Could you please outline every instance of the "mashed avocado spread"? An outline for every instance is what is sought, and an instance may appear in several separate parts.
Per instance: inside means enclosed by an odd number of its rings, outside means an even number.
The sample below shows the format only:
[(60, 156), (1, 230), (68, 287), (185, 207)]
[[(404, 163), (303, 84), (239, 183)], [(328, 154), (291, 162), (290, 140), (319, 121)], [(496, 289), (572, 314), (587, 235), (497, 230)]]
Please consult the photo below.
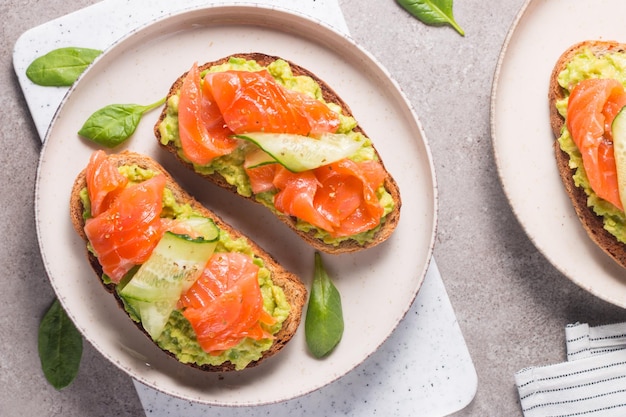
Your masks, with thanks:
[[(559, 112), (565, 119), (567, 111), (567, 102), (569, 93), (578, 82), (588, 78), (614, 78), (626, 86), (626, 54), (617, 52), (607, 54), (597, 57), (588, 49), (576, 55), (559, 75), (558, 80), (559, 84), (565, 89), (567, 93), (565, 98), (555, 104)], [(571, 168), (576, 170), (573, 177), (576, 186), (583, 188), (588, 197), (587, 203), (597, 215), (603, 217), (604, 228), (622, 242), (626, 243), (626, 214), (610, 203), (598, 197), (591, 188), (583, 164), (581, 154), (574, 142), (568, 129), (564, 126), (559, 141), (561, 149), (569, 154), (570, 160), (569, 164)]]
[[(264, 68), (255, 61), (239, 58), (230, 58), (229, 62), (209, 68), (206, 72), (221, 72), (229, 70), (252, 71), (258, 71), (265, 68), (280, 84), (289, 89), (308, 94), (323, 102), (321, 87), (309, 76), (294, 76), (290, 66), (286, 61), (278, 59)], [(248, 178), (243, 167), (246, 151), (256, 145), (245, 143), (229, 154), (216, 158), (207, 165), (193, 164), (195, 171), (199, 173), (208, 175), (219, 173), (230, 184), (236, 187), (239, 194), (248, 197), (253, 195)], [(315, 231), (315, 237), (322, 240), (327, 244), (338, 245), (345, 240), (355, 240), (361, 245), (373, 239), (376, 233), (384, 222), (386, 216), (394, 209), (394, 200), (382, 185), (377, 191), (377, 195), (384, 210), (383, 217), (380, 224), (375, 228), (351, 237), (337, 238), (332, 237), (329, 233), (306, 222), (298, 220), (296, 227), (304, 232)], [(161, 135), (161, 142), (164, 146), (172, 142), (178, 150), (178, 155), (183, 159), (188, 161), (183, 154), (178, 131), (178, 95), (172, 95), (167, 101), (167, 114), (159, 126), (159, 131)], [(363, 139), (364, 145), (351, 159), (357, 161), (374, 160), (376, 156), (370, 140), (360, 133), (353, 130), (358, 124), (354, 118), (342, 114), (340, 106), (334, 103), (325, 103), (339, 115), (340, 123), (337, 133), (352, 135)], [(255, 199), (277, 214), (273, 202), (274, 190), (254, 195)]]
[[(267, 349), (271, 347), (273, 341), (269, 339), (255, 340), (247, 338), (235, 347), (225, 351), (218, 355), (212, 355), (204, 351), (197, 342), (195, 334), (190, 324), (179, 310), (174, 310), (162, 334), (155, 342), (163, 349), (173, 353), (181, 363), (194, 363), (200, 365), (219, 365), (227, 361), (233, 363), (238, 370), (243, 369), (251, 362), (259, 359)], [(277, 322), (268, 329), (271, 334), (275, 334), (279, 331), (290, 312), (290, 306), (282, 289), (273, 284), (270, 271), (265, 267), (262, 260), (254, 256), (252, 249), (244, 238), (234, 239), (224, 230), (220, 230), (220, 236), (215, 252), (241, 252), (254, 258), (254, 263), (260, 267), (258, 275), (259, 284), (263, 298), (264, 308)], [(164, 193), (162, 217), (182, 219), (201, 214), (194, 211), (189, 204), (181, 204), (176, 201), (172, 192), (166, 186)], [(118, 170), (129, 179), (132, 184), (149, 179), (155, 175), (154, 171), (143, 169), (135, 165), (118, 167)], [(81, 192), (81, 200), (83, 204), (85, 218), (89, 217), (90, 209), (89, 197), (85, 187)], [(133, 320), (140, 321), (128, 307), (126, 310)], [(133, 269), (123, 281), (129, 280), (137, 269)], [(105, 283), (111, 283), (107, 276), (101, 277)]]

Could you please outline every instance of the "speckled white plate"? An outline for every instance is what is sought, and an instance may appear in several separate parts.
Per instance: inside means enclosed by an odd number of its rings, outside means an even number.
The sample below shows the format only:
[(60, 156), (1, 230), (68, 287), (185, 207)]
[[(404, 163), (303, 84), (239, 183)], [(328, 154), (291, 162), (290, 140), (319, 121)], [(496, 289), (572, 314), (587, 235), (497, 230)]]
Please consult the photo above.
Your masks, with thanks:
[[(100, 57), (67, 94), (45, 138), (39, 167), (35, 200), (37, 227), (43, 260), (53, 286), (67, 312), (88, 341), (108, 359), (143, 384), (180, 398), (213, 405), (253, 405), (275, 403), (309, 393), (346, 374), (379, 348), (408, 311), (424, 279), (433, 248), (436, 223), (436, 185), (430, 152), (415, 114), (397, 86), (371, 56), (338, 32), (305, 17), (271, 8), (251, 6), (220, 6), (177, 13), (130, 34)], [(151, 103), (164, 96), (173, 81), (196, 61), (201, 63), (237, 52), (259, 51), (284, 57), (308, 68), (328, 82), (351, 106), (354, 114), (373, 140), (403, 192), (402, 218), (394, 235), (384, 244), (359, 254), (323, 257), (328, 270), (342, 294), (346, 329), (339, 347), (325, 360), (316, 360), (307, 354), (302, 327), (284, 351), (256, 368), (231, 374), (210, 374), (181, 365), (162, 352), (140, 333), (103, 289), (86, 262), (84, 245), (73, 231), (68, 217), (67, 203), (74, 178), (84, 166), (95, 147), (79, 138), (76, 133), (89, 114), (105, 105), (115, 103)], [(259, 206), (247, 203), (200, 180), (159, 150), (151, 130), (159, 111), (147, 114), (132, 139), (122, 147), (148, 154), (161, 162), (192, 194), (259, 243), (310, 286), (313, 268), (313, 251)]]
[(565, 192), (557, 170), (552, 146), (554, 139), (550, 127), (547, 95), (551, 71), (559, 56), (570, 46), (580, 41), (591, 39), (617, 40), (626, 41), (626, 27), (623, 22), (626, 5), (622, 0), (538, 0), (527, 2), (521, 10), (508, 35), (501, 54), (494, 80), (491, 109), (493, 144), (497, 165), (504, 189), (516, 215), (532, 241), (551, 263), (574, 282), (598, 297), (616, 305), (626, 307), (626, 271), (614, 262), (591, 241), (582, 227)]

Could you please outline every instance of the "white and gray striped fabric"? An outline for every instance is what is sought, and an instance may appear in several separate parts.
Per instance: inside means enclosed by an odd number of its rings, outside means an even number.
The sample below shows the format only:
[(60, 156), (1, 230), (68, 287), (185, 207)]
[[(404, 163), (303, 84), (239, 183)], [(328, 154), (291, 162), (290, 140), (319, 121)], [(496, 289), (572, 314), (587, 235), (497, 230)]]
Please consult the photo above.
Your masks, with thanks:
[(569, 324), (565, 329), (568, 361), (552, 365), (525, 368), (514, 374), (524, 417), (626, 417), (626, 323), (622, 323), (593, 327), (586, 324)]

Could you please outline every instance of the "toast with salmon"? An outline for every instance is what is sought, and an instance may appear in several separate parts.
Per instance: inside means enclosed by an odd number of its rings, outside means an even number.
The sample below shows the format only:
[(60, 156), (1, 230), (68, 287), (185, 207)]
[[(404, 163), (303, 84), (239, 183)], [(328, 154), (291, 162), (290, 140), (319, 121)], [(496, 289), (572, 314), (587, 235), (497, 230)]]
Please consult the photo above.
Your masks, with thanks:
[(284, 59), (259, 53), (247, 53), (234, 55), (193, 67), (174, 81), (167, 95), (166, 104), (153, 130), (161, 147), (176, 156), (180, 162), (212, 183), (266, 207), (315, 249), (332, 254), (353, 252), (376, 246), (390, 237), (399, 222), (401, 205), (400, 191), (396, 182), (384, 165), (377, 150), (353, 116), (347, 104), (322, 80), (310, 71)]
[(280, 351), (294, 335), (299, 325), (307, 291), (297, 276), (284, 269), (275, 259), (247, 237), (227, 224), (182, 189), (160, 164), (146, 156), (128, 151), (108, 155), (103, 151), (95, 151), (84, 169), (77, 177), (71, 193), (70, 216), (74, 229), (85, 241), (89, 263), (103, 284), (142, 331), (161, 349), (181, 362), (206, 371), (225, 372), (253, 367)]
[(600, 248), (620, 265), (626, 268), (626, 218), (618, 187), (611, 129), (612, 120), (626, 103), (626, 94), (623, 87), (626, 83), (626, 74), (623, 70), (626, 59), (626, 44), (612, 41), (587, 40), (573, 45), (563, 52), (557, 61), (551, 74), (548, 93), (550, 124), (555, 138), (554, 151), (560, 176), (577, 215), (588, 235)]

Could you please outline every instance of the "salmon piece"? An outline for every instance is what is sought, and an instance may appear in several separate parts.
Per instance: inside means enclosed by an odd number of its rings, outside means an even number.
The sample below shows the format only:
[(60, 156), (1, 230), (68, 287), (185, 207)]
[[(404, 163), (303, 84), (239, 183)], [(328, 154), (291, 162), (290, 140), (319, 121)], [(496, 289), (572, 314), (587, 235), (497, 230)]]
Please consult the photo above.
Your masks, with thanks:
[(327, 132), (335, 132), (339, 125), (339, 116), (322, 102), (306, 94), (290, 90), (277, 83), (266, 69), (258, 72), (230, 71), (207, 74), (204, 79), (205, 86), (210, 87), (214, 98), (228, 127), (236, 134), (251, 132), (286, 133), (315, 136)]
[(160, 217), (162, 207), (163, 193), (166, 181), (165, 176), (158, 175), (150, 179), (123, 189), (111, 203), (108, 208), (97, 216), (86, 220), (84, 230), (96, 254), (105, 274), (115, 283), (119, 283), (125, 274), (136, 265), (142, 264), (148, 259), (156, 245), (163, 235), (163, 229)]
[(274, 196), (274, 205), (277, 210), (285, 214), (296, 217), (324, 230), (331, 232), (335, 229), (336, 225), (331, 222), (321, 213), (317, 209), (314, 202), (316, 192), (321, 185), (318, 180), (313, 170), (306, 171), (298, 173), (294, 173), (281, 166), (277, 170), (273, 185), (280, 191)]
[(196, 333), (198, 342), (204, 351), (214, 354), (218, 354), (239, 344), (244, 338), (249, 337), (258, 340), (274, 337), (261, 326), (261, 322), (270, 325), (274, 323), (274, 318), (263, 309), (263, 300), (258, 281), (259, 268), (250, 257), (244, 254), (234, 252), (232, 253), (217, 253), (212, 256), (200, 277), (188, 291), (179, 299), (179, 306)]
[(378, 225), (384, 211), (375, 192), (383, 183), (385, 176), (384, 168), (376, 161), (357, 162), (345, 159), (316, 169), (299, 173), (293, 173), (282, 167), (277, 168), (274, 185), (279, 191), (275, 196), (274, 205), (281, 212), (299, 218), (327, 231), (334, 237), (351, 236), (371, 229)]
[(195, 62), (184, 79), (180, 90), (178, 114), (179, 134), (183, 151), (185, 155), (191, 162), (202, 165), (206, 164), (216, 157), (230, 153), (237, 147), (237, 141), (230, 137), (233, 133), (225, 124), (222, 116), (212, 97), (210, 89), (203, 88), (199, 71)]
[(577, 84), (572, 91), (568, 99), (567, 120), (567, 127), (571, 134), (573, 140), (582, 154), (583, 164), (591, 187), (598, 196), (614, 205), (621, 210), (624, 210), (619, 193), (611, 130), (611, 123), (619, 111), (626, 103), (626, 92), (621, 84), (615, 79), (587, 79)]
[(104, 151), (100, 150), (93, 153), (92, 154), (85, 172), (85, 176), (88, 186), (88, 192), (91, 205), (91, 217), (97, 216), (108, 208), (117, 195), (127, 186), (128, 179), (117, 170), (117, 167), (112, 164)]
[(315, 204), (319, 211), (323, 213), (326, 218), (337, 224), (332, 235), (338, 237), (354, 235), (371, 229), (378, 225), (384, 212), (375, 191), (382, 185), (385, 177), (385, 172), (381, 164), (376, 161), (368, 161), (357, 163), (348, 159), (344, 159), (335, 163), (316, 169), (316, 176), (323, 185), (318, 191), (315, 197)]
[(606, 103), (603, 109), (603, 114), (605, 117), (605, 136), (612, 141), (612, 125), (613, 121), (622, 108), (626, 105), (626, 92), (623, 94), (612, 95)]
[(276, 175), (276, 171), (279, 166), (280, 165), (276, 163), (250, 168), (246, 168), (245, 170), (250, 182), (252, 193), (257, 194), (262, 192), (269, 191), (275, 188), (273, 182)]

